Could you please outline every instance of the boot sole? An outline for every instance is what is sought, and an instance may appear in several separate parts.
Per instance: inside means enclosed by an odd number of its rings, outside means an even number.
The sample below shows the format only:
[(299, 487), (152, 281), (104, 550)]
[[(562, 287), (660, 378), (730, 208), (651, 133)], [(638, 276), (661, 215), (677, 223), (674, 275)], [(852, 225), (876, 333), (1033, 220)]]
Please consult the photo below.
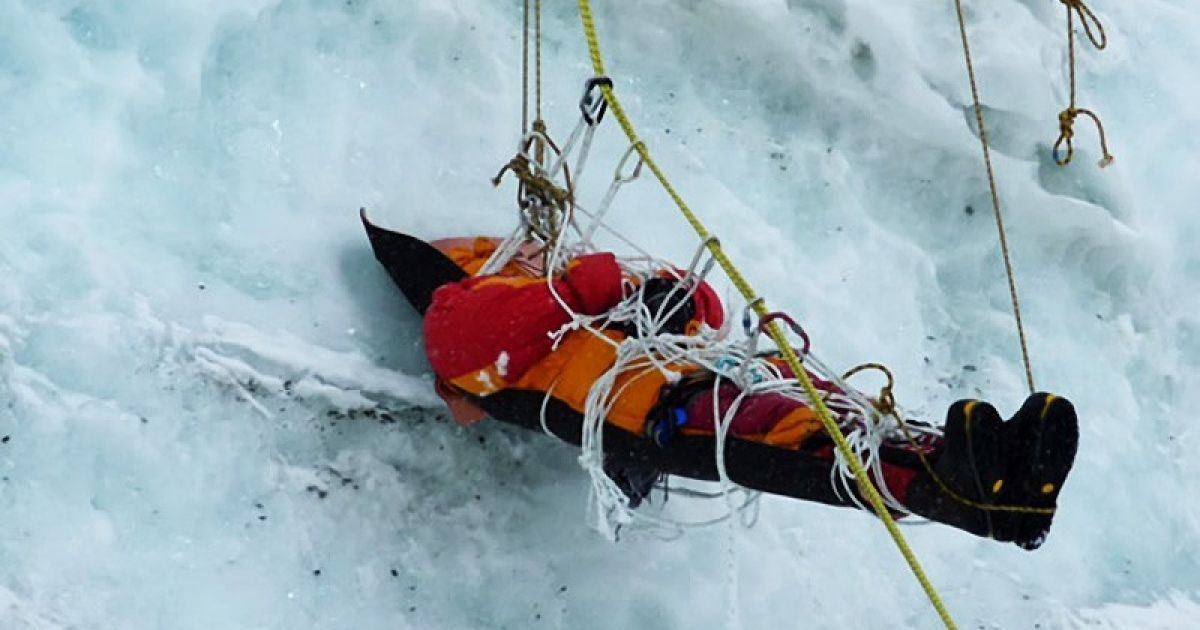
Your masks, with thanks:
[[(1039, 508), (1055, 508), (1064, 482), (1073, 464), (1078, 447), (1079, 434), (1077, 418), (1073, 406), (1068, 400), (1046, 393), (1032, 395), (1009, 423), (1015, 423), (1015, 443), (1010, 451), (1014, 458), (1009, 467), (1018, 473), (1012, 481), (1012, 494), (1004, 497), (1004, 502)], [(1044, 541), (1052, 524), (1053, 514), (1019, 514), (1015, 522), (1014, 543), (1027, 550), (1037, 549)]]
[[(944, 482), (960, 490), (965, 498), (984, 504), (994, 504), (1003, 489), (1003, 481), (1008, 471), (1003, 440), (1003, 421), (993, 405), (979, 401), (959, 401), (950, 409), (950, 414), (959, 413), (963, 419), (961, 425), (947, 421), (945, 433), (945, 448), (965, 454), (965, 467), (954, 471), (940, 470)], [(1008, 514), (983, 510), (963, 505), (959, 509), (977, 513), (985, 526), (984, 535), (997, 540), (1006, 541), (1012, 539), (1011, 519)]]

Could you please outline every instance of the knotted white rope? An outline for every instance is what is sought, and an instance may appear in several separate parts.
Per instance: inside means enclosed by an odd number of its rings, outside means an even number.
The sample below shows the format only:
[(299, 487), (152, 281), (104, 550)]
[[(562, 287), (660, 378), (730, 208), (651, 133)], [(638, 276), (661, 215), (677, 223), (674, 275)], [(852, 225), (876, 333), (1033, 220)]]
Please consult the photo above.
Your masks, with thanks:
[[(531, 171), (571, 193), (559, 233), (547, 242), (543, 268), (552, 295), (572, 319), (552, 335), (555, 349), (573, 331), (587, 331), (615, 347), (615, 362), (592, 384), (585, 402), (579, 463), (589, 475), (589, 521), (598, 531), (613, 539), (622, 528), (645, 529), (664, 538), (678, 537), (686, 528), (710, 526), (742, 513), (744, 525), (756, 519), (759, 493), (740, 487), (728, 475), (725, 450), (733, 420), (746, 398), (775, 392), (813, 408), (797, 379), (783, 376), (778, 367), (757, 353), (762, 328), (745, 323), (745, 337), (733, 340), (728, 322), (720, 331), (703, 326), (696, 336), (662, 333), (661, 326), (689, 302), (715, 265), (703, 242), (683, 273), (651, 254), (604, 221), (622, 187), (638, 179), (643, 166), (640, 156), (631, 169), (629, 163), (638, 154), (636, 145), (630, 146), (616, 165), (611, 183), (594, 211), (584, 208), (574, 196), (586, 165), (596, 126), (581, 118), (557, 156), (543, 164), (529, 154), (529, 147), (546, 140), (535, 129), (522, 138), (519, 151), (528, 159)], [(664, 494), (672, 491), (685, 497), (724, 500), (726, 509), (718, 517), (689, 521), (632, 509), (627, 495), (605, 471), (604, 430), (607, 417), (628, 386), (656, 372), (670, 383), (679, 381), (679, 366), (692, 365), (713, 373), (714, 460), (720, 490), (713, 493), (659, 485)], [(804, 353), (804, 363), (809, 372), (834, 385), (837, 390), (825, 396), (825, 403), (836, 416), (853, 451), (874, 478), (888, 508), (903, 514), (911, 513), (888, 490), (879, 453), (884, 444), (904, 441), (894, 418), (877, 412), (873, 401), (850, 386), (809, 351)], [(594, 236), (601, 229), (614, 236), (638, 255), (617, 258), (623, 270), (625, 299), (606, 313), (590, 316), (574, 312), (552, 282), (576, 256), (596, 251)], [(522, 252), (531, 231), (525, 222), (501, 243), (478, 273), (497, 273)], [(862, 508), (849, 462), (836, 450), (830, 481), (837, 494)], [(666, 274), (678, 282), (653, 313), (644, 299), (648, 279)], [(722, 414), (721, 383), (733, 383), (740, 391)], [(603, 332), (616, 325), (635, 333), (618, 342)], [(909, 424), (911, 432), (941, 434), (933, 427)], [(577, 149), (573, 178), (568, 178), (566, 164)], [(542, 428), (549, 434), (543, 403)]]

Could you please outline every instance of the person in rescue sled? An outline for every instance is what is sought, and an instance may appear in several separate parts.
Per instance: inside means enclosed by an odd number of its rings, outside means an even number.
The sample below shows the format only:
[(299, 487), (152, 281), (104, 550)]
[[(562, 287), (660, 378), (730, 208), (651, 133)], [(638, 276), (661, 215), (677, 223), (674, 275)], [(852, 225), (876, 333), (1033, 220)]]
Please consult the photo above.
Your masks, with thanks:
[[(437, 287), (423, 319), (428, 358), (439, 380), (439, 388), (459, 422), (469, 423), (489, 414), (536, 428), (547, 392), (556, 402), (549, 414), (570, 424), (577, 443), (585, 402), (592, 384), (614, 364), (615, 346), (586, 329), (567, 332), (555, 350), (551, 335), (573, 319), (562, 304), (582, 315), (602, 315), (624, 300), (632, 285), (610, 252), (578, 256), (551, 282), (511, 266), (499, 274), (469, 277)], [(928, 435), (920, 445), (885, 444), (880, 454), (886, 491), (915, 514), (979, 535), (1032, 550), (1041, 545), (1050, 528), (1057, 497), (1074, 459), (1079, 434), (1072, 403), (1050, 393), (1033, 394), (1007, 422), (989, 402), (962, 399), (948, 409), (942, 436)], [(671, 365), (681, 376), (672, 384), (657, 369), (619, 376), (612, 389), (617, 398), (605, 420), (652, 446), (605, 469), (637, 507), (663, 472), (711, 479), (715, 422), (727, 412), (740, 390), (725, 378), (717, 386), (719, 411), (714, 411), (714, 374), (695, 365)], [(731, 421), (726, 456), (730, 479), (746, 487), (839, 505), (855, 504), (829, 489), (834, 458), (833, 446), (812, 408), (776, 392), (746, 396)], [(725, 316), (715, 292), (703, 283), (662, 327), (662, 332), (691, 335), (703, 324), (719, 329)], [(494, 249), (487, 239), (444, 252), (469, 274), (475, 272)], [(642, 301), (653, 309), (681, 291), (674, 291), (676, 280), (665, 275), (645, 281)], [(615, 325), (602, 333), (617, 342), (638, 332)], [(817, 389), (834, 393), (838, 386), (814, 377)], [(782, 361), (775, 360), (785, 379), (793, 376)], [(699, 436), (707, 436), (706, 448), (691, 448)], [(915, 450), (920, 449), (931, 469), (922, 464)], [(610, 430), (605, 433), (606, 455), (610, 449)]]

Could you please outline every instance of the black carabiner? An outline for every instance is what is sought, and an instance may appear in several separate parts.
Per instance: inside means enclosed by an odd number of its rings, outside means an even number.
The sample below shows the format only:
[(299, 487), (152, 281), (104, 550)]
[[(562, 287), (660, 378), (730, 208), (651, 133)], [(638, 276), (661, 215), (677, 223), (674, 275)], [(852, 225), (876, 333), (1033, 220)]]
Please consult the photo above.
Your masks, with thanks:
[(601, 86), (613, 87), (613, 81), (608, 76), (597, 76), (588, 79), (585, 83), (584, 92), (579, 105), (582, 116), (588, 126), (598, 125), (602, 120), (607, 109), (607, 102), (602, 93), (596, 90)]

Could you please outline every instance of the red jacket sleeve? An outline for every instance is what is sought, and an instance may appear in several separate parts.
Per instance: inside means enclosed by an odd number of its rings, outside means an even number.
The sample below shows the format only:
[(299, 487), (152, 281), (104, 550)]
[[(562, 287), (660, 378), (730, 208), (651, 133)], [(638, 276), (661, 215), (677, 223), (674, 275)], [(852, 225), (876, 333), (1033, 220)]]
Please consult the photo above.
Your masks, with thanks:
[[(432, 303), (425, 316), (424, 329), (427, 356), (437, 376), (475, 394), (484, 395), (494, 392), (517, 380), (532, 366), (551, 352), (552, 341), (549, 335), (571, 321), (571, 316), (555, 298), (545, 279), (485, 276), (467, 279), (441, 287), (434, 293)], [(622, 300), (622, 273), (612, 253), (583, 255), (570, 264), (564, 276), (553, 280), (555, 290), (572, 311), (592, 315), (601, 314)]]

